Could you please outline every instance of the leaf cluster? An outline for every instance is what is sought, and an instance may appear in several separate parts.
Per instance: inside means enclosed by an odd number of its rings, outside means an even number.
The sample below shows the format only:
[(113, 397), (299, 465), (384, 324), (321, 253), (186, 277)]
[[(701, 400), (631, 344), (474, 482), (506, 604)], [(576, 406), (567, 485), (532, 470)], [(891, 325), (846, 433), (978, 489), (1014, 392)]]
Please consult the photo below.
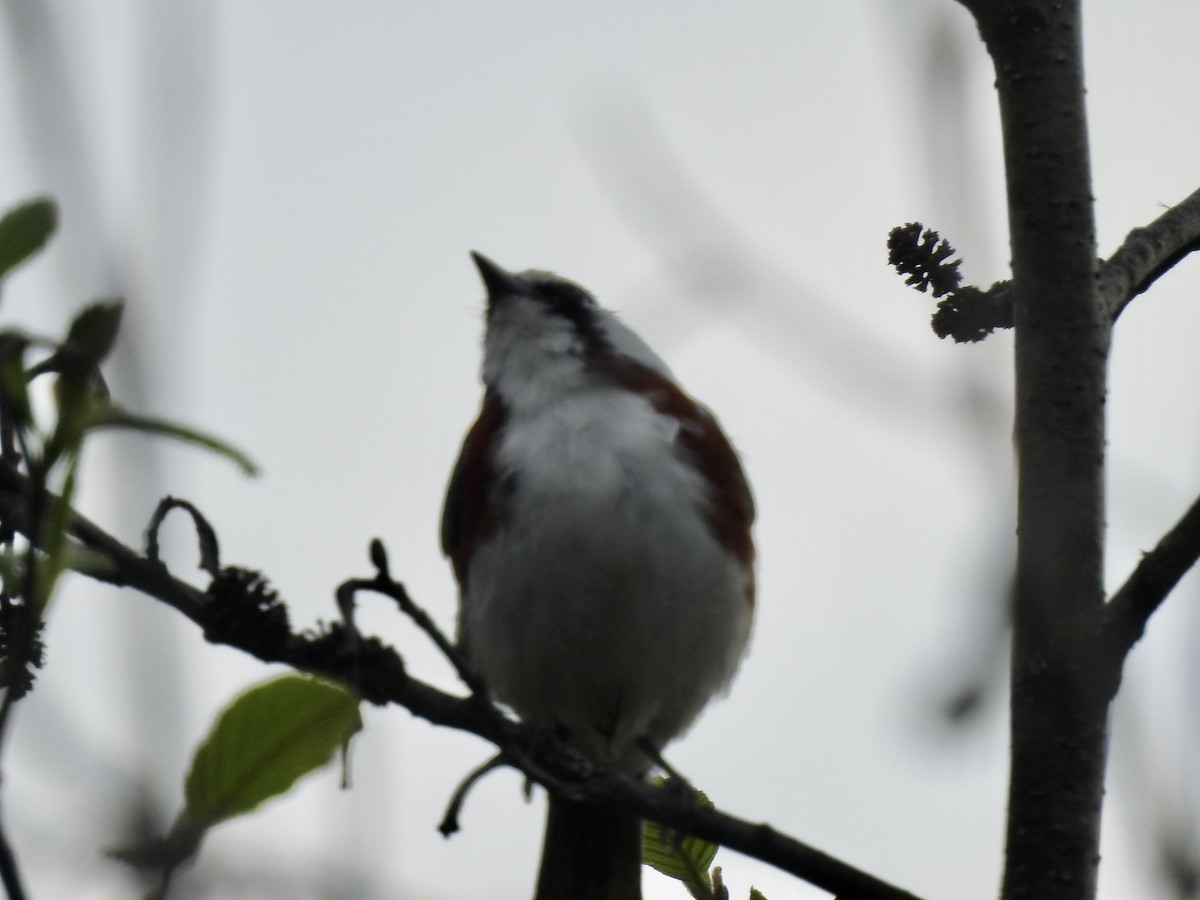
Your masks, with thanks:
[[(124, 429), (181, 440), (226, 457), (251, 476), (257, 470), (247, 455), (210, 434), (171, 421), (131, 413), (113, 401), (101, 368), (118, 341), (125, 305), (120, 299), (101, 299), (86, 305), (77, 313), (60, 339), (35, 336), (13, 327), (0, 328), (0, 468), (17, 494), (5, 496), (0, 517), (0, 684), (0, 739), (13, 704), (34, 689), (34, 671), (46, 661), (43, 633), (47, 608), (62, 574), (73, 568), (99, 578), (116, 578), (112, 559), (73, 536), (78, 466), (89, 437), (105, 429)], [(163, 876), (155, 896), (165, 896), (173, 870), (196, 851), (207, 828), (248, 811), (287, 789), (301, 776), (326, 764), (361, 727), (358, 695), (330, 681), (289, 674), (245, 692), (224, 711), (197, 750), (185, 786), (186, 804), (170, 833), (150, 847), (127, 848), (113, 854), (132, 863), (160, 868)], [(262, 577), (236, 568), (219, 569), (215, 534), (191, 504), (167, 497), (156, 512), (149, 531), (148, 559), (157, 566), (157, 529), (170, 509), (182, 507), (193, 513), (206, 565), (213, 577), (213, 603), (216, 623), (251, 620), (259, 632), (289, 635), (286, 612)], [(0, 289), (6, 276), (37, 254), (49, 242), (59, 218), (53, 200), (38, 196), (0, 216)], [(9, 895), (20, 882), (11, 854), (0, 854), (0, 872)], [(47, 402), (30, 388), (38, 378), (52, 381)], [(240, 617), (227, 612), (234, 602), (240, 603)]]
[[(14, 327), (0, 328), (0, 462), (26, 473), (32, 489), (26, 511), (33, 521), (22, 523), (35, 537), (21, 547), (10, 521), (0, 528), (0, 569), (4, 582), (0, 597), (0, 687), (7, 688), (0, 723), (7, 717), (7, 708), (34, 686), (33, 671), (45, 661), (41, 636), (46, 607), (63, 572), (73, 568), (86, 568), (95, 562), (68, 534), (68, 522), (76, 490), (77, 471), (87, 438), (105, 429), (124, 429), (176, 438), (226, 456), (250, 475), (257, 471), (245, 454), (213, 436), (173, 422), (133, 414), (112, 400), (101, 367), (117, 343), (125, 307), (121, 299), (100, 299), (84, 306), (71, 321), (64, 336), (58, 340), (29, 334)], [(4, 278), (39, 252), (51, 238), (59, 218), (55, 202), (44, 196), (21, 203), (0, 218), (0, 289)], [(41, 410), (30, 392), (34, 380), (52, 379), (49, 408)]]

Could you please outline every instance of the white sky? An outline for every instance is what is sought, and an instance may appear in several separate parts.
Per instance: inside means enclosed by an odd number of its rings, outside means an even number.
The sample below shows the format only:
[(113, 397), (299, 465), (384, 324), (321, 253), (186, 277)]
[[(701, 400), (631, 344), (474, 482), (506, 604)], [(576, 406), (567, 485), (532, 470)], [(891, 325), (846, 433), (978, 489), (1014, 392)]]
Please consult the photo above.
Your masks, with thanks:
[[(267, 473), (252, 483), (200, 452), (127, 437), (98, 438), (86, 474), (85, 511), (135, 543), (158, 495), (189, 497), (218, 527), (225, 559), (268, 572), (301, 625), (336, 615), (331, 591), (342, 578), (368, 573), (367, 541), (382, 536), (413, 596), (452, 629), (455, 587), (435, 542), (441, 493), (461, 437), (475, 411), (482, 291), (466, 251), (479, 248), (505, 266), (551, 268), (579, 281), (625, 316), (720, 417), (742, 451), (760, 503), (761, 598), (753, 648), (733, 689), (667, 757), (724, 808), (777, 827), (929, 899), (994, 896), (1001, 862), (1007, 746), (1001, 685), (974, 728), (954, 732), (937, 719), (937, 703), (975, 666), (987, 670), (985, 636), (1010, 554), (1009, 335), (967, 349), (937, 341), (927, 326), (931, 305), (886, 268), (887, 230), (912, 219), (940, 228), (964, 253), (966, 278), (987, 284), (1008, 271), (992, 73), (967, 15), (953, 0), (707, 3), (184, 2), (10, 0), (0, 16), (0, 205), (45, 191), (60, 197), (65, 222), (52, 250), (6, 285), (2, 321), (56, 333), (85, 299), (121, 290), (131, 301), (113, 384), (129, 405), (212, 429), (249, 450)], [(20, 713), (4, 763), (4, 811), (34, 897), (127, 898), (130, 882), (100, 851), (115, 844), (140, 781), (171, 816), (191, 749), (231, 694), (268, 673), (145, 599), (76, 581), (53, 609), (47, 671)], [(446, 842), (434, 830), (456, 781), (489, 753), (479, 740), (429, 727), (398, 710), (371, 710), (353, 753), (354, 791), (340, 793), (330, 771), (252, 817), (217, 828), (179, 890), (208, 884), (209, 896), (269, 896), (236, 876), (285, 873), (301, 896), (355, 896), (347, 872), (382, 896), (519, 898), (530, 895), (541, 825), (541, 797), (527, 807), (512, 773), (492, 776), (471, 794), (460, 835)], [(1200, 6), (1188, 0), (1088, 4), (1087, 51), (1101, 253), (1200, 185), (1194, 45)], [(1129, 309), (1117, 329), (1111, 397), (1110, 582), (1114, 585), (1197, 494), (1198, 309), (1194, 260)], [(1103, 898), (1164, 896), (1147, 859), (1157, 809), (1186, 814), (1198, 801), (1191, 579), (1136, 652), (1117, 726), (1102, 869)], [(413, 673), (451, 688), (454, 678), (421, 636), (380, 599), (363, 609), (363, 626), (394, 641)], [(725, 852), (719, 857), (736, 899), (754, 883), (772, 900), (822, 895), (769, 868)], [(169, 526), (174, 567), (190, 578), (194, 559), (182, 520)], [(683, 897), (675, 884), (647, 877), (649, 900)], [(30, 37), (41, 10), (48, 14), (50, 45)], [(931, 59), (962, 65), (934, 83)]]

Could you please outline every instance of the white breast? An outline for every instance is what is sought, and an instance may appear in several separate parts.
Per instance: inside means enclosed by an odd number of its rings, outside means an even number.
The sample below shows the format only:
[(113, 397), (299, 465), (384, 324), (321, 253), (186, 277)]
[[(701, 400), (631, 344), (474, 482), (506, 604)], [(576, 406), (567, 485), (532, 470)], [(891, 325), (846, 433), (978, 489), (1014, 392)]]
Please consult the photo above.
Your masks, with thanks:
[(746, 573), (715, 539), (705, 518), (708, 506), (707, 485), (676, 451), (677, 421), (658, 413), (642, 397), (606, 386), (572, 392), (551, 405), (512, 411), (494, 461), (498, 475), (514, 477), (503, 529), (474, 553), (461, 622), (471, 658), (498, 696), (525, 717), (564, 728), (581, 749), (607, 763), (642, 769), (646, 761), (633, 747), (643, 736), (660, 747), (688, 726), (712, 694), (725, 687), (741, 659), (750, 629), (750, 609), (744, 593)]

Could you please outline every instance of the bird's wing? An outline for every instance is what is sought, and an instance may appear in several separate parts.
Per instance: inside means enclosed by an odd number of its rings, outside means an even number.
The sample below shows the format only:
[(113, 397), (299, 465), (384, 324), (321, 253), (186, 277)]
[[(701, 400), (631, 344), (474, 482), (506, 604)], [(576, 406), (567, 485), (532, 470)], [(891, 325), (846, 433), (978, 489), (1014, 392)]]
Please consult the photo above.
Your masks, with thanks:
[(451, 561), (460, 587), (465, 587), (467, 562), (476, 543), (490, 534), (499, 522), (499, 511), (495, 505), (497, 493), (488, 487), (493, 475), (493, 446), (506, 417), (506, 411), (498, 396), (489, 391), (485, 396), (480, 412), (465, 438), (449, 482), (443, 507), (441, 526), (441, 550)]

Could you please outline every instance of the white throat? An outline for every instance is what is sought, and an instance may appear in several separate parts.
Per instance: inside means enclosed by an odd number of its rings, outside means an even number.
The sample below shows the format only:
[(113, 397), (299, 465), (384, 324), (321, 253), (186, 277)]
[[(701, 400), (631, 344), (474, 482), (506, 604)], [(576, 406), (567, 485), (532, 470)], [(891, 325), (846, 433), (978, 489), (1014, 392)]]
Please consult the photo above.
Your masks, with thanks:
[[(548, 309), (544, 304), (528, 297), (512, 296), (497, 304), (488, 317), (482, 372), (483, 383), (499, 392), (511, 409), (549, 406), (566, 394), (595, 385), (586, 368), (589, 347), (572, 322)], [(608, 351), (631, 359), (674, 380), (665, 362), (634, 332), (608, 310), (597, 307), (592, 311), (598, 331), (608, 346)]]

